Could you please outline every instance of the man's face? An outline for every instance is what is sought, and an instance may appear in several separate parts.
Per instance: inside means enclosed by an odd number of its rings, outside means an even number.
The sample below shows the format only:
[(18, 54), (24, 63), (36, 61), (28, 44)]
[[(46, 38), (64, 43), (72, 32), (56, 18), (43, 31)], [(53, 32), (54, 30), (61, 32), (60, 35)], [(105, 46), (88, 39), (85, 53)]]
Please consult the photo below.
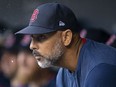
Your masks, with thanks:
[(52, 33), (37, 35), (32, 35), (32, 40), (30, 45), (30, 49), (34, 50), (33, 51), (33, 54), (36, 59), (39, 66), (43, 68), (49, 67), (55, 64), (62, 56), (64, 52), (64, 48), (65, 48), (62, 42), (61, 36), (61, 32), (52, 32)]

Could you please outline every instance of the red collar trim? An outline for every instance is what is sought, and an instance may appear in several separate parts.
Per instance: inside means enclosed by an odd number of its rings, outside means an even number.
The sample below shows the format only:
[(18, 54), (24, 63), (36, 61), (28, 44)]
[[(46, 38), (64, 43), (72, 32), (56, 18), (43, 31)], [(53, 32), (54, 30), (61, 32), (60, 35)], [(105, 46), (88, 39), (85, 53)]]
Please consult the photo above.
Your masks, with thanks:
[(82, 38), (82, 42), (85, 44), (87, 40), (84, 38)]

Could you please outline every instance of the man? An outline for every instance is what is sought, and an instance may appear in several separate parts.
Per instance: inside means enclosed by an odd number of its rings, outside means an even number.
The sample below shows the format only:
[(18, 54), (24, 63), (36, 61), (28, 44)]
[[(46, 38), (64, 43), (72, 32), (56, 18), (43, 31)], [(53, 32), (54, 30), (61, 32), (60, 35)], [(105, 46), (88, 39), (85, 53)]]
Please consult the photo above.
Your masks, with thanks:
[(33, 54), (37, 61), (39, 66), (43, 68), (46, 68), (54, 65), (57, 66), (64, 67), (60, 69), (57, 76), (57, 81), (56, 83), (57, 87), (116, 87), (116, 49), (112, 48), (100, 43), (98, 43), (88, 39), (84, 39), (80, 38), (79, 33), (81, 29), (81, 28), (74, 14), (70, 9), (63, 5), (56, 3), (48, 3), (40, 6), (36, 9), (35, 9), (30, 21), (29, 26), (22, 30), (16, 33), (17, 34), (30, 34), (32, 38), (31, 43), (29, 48), (33, 50)]

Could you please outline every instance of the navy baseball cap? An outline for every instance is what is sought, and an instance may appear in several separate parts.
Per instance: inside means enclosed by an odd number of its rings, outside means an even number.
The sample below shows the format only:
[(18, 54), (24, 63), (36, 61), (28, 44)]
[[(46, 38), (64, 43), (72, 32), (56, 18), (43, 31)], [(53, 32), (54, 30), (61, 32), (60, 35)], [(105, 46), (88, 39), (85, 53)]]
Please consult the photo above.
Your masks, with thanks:
[(78, 32), (81, 28), (80, 24), (79, 23), (76, 18), (76, 17), (72, 11), (72, 10), (65, 6), (61, 4), (57, 3), (45, 3), (47, 4), (43, 4), (36, 8), (33, 13), (30, 20), (29, 25), (25, 28), (15, 33), (16, 34), (42, 34), (51, 32), (60, 30), (65, 29), (70, 29), (75, 32)]

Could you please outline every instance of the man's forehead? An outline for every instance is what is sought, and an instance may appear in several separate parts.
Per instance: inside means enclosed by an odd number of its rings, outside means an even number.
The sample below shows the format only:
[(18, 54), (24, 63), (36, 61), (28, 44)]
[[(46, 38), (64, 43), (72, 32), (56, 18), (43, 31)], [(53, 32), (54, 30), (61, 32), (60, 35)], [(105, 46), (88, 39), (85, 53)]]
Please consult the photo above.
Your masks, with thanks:
[(48, 33), (40, 34), (32, 34), (31, 37), (38, 37), (44, 35), (50, 36), (56, 34), (57, 31)]
[(38, 37), (42, 35), (47, 35), (45, 34), (32, 34), (31, 37)]
[(43, 35), (41, 34), (32, 34), (31, 37), (36, 37), (40, 35)]

